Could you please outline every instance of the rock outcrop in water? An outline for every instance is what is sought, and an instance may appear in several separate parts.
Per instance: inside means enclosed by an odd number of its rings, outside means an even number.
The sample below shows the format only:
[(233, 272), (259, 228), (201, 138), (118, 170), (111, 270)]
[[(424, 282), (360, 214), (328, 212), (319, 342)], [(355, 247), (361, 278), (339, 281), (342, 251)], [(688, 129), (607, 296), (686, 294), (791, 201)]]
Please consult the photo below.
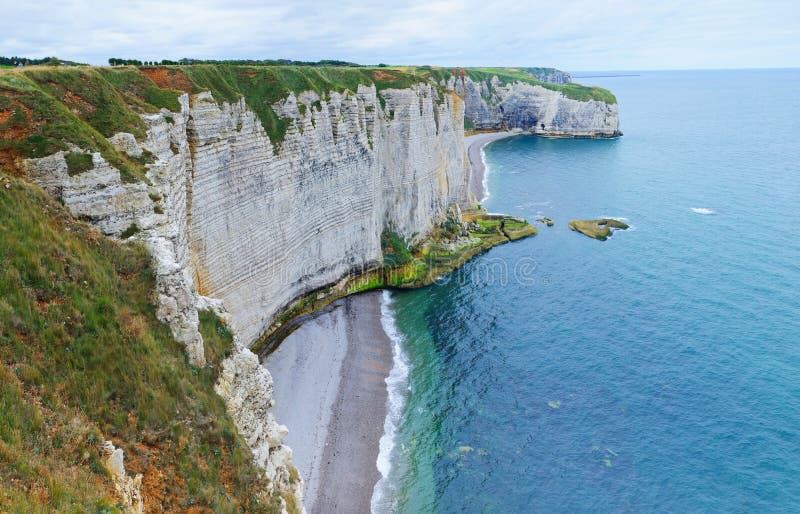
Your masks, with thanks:
[(595, 220), (572, 220), (567, 224), (571, 230), (579, 232), (589, 237), (602, 241), (604, 241), (613, 234), (613, 229), (626, 230), (630, 226), (621, 221), (614, 219), (604, 218)]
[[(282, 444), (286, 431), (272, 416), (272, 378), (248, 348), (292, 302), (348, 277), (380, 267), (383, 259), (381, 236), (388, 228), (411, 244), (419, 242), (446, 219), (449, 207), (469, 209), (475, 205), (469, 193), (470, 168), (464, 145), (464, 113), (483, 129), (506, 125), (541, 133), (577, 136), (611, 136), (617, 132), (616, 105), (595, 101), (583, 102), (566, 98), (559, 92), (528, 84), (493, 85), (489, 95), (485, 83), (468, 80), (450, 81), (449, 90), (421, 81), (408, 87), (378, 91), (374, 85), (359, 85), (355, 91), (289, 94), (271, 109), (288, 124), (283, 141), (270, 140), (259, 117), (244, 100), (222, 103), (209, 92), (181, 95), (178, 109), (140, 115), (146, 126), (146, 137), (138, 139), (124, 131), (107, 138), (119, 151), (133, 157), (150, 156), (145, 182), (125, 183), (119, 171), (98, 152), (92, 153), (92, 168), (71, 175), (64, 151), (42, 158), (25, 159), (21, 166), (28, 177), (62, 200), (74, 215), (86, 220), (111, 237), (134, 237), (145, 242), (153, 258), (157, 287), (158, 317), (169, 325), (176, 340), (184, 344), (191, 363), (204, 364), (203, 342), (198, 329), (198, 309), (212, 309), (224, 316), (235, 335), (235, 348), (223, 364), (217, 387), (239, 429), (275, 487), (302, 501), (302, 482), (292, 479), (291, 451)], [(504, 241), (536, 233), (524, 220), (479, 218), (479, 229)], [(91, 152), (86, 148), (72, 147), (71, 152)]]

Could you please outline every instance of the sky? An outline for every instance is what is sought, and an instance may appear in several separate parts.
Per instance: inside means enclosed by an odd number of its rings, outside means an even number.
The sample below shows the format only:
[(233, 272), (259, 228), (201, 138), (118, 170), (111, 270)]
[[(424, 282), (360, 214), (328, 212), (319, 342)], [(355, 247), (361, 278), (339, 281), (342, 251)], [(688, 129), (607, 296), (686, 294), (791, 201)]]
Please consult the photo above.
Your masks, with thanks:
[(450, 66), (550, 66), (570, 71), (775, 67), (800, 67), (800, 5), (797, 0), (728, 1), (718, 0), (666, 1), (597, 0), (541, 1), (511, 0), (398, 0), (386, 2), (344, 0), (310, 1), (236, 0), (162, 1), (84, 0), (38, 1), (0, 0), (3, 21), (0, 33), (0, 55), (35, 57), (52, 56), (93, 64), (105, 64), (110, 56), (143, 60), (178, 59), (184, 57), (215, 59), (251, 58), (256, 59), (283, 58), (298, 60), (338, 59), (365, 64), (424, 64)]

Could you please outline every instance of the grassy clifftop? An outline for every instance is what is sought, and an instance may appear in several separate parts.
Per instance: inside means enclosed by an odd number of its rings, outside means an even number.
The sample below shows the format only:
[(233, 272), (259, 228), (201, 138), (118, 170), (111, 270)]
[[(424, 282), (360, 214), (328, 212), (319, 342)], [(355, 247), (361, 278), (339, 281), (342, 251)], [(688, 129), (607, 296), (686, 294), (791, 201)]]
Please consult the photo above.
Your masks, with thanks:
[(519, 81), (536, 85), (552, 90), (561, 92), (568, 98), (583, 101), (596, 100), (611, 104), (617, 104), (617, 99), (609, 90), (596, 86), (585, 86), (577, 83), (557, 84), (539, 81), (524, 70), (519, 68), (473, 68), (467, 70), (467, 74), (474, 80), (489, 80), (496, 75), (502, 85)]
[(113, 486), (98, 459), (98, 445), (104, 437), (124, 449), (127, 473), (144, 473), (143, 492), (147, 511), (246, 511), (279, 512), (279, 498), (263, 496), (266, 484), (252, 464), (251, 454), (213, 388), (219, 363), (231, 347), (231, 336), (223, 324), (207, 313), (201, 319), (209, 366), (194, 369), (187, 363), (182, 347), (173, 340), (166, 325), (156, 321), (152, 302), (153, 278), (145, 248), (138, 244), (113, 242), (75, 219), (37, 188), (0, 173), (0, 315), (0, 512), (114, 512), (120, 508)]
[[(433, 67), (254, 66), (222, 64), (139, 67), (35, 67), (0, 71), (0, 165), (12, 169), (19, 158), (41, 157), (68, 148), (70, 143), (87, 150), (101, 152), (104, 158), (120, 170), (124, 181), (142, 180), (146, 171), (144, 163), (115, 150), (105, 139), (118, 132), (130, 132), (140, 139), (145, 136), (145, 126), (139, 114), (158, 112), (162, 107), (174, 112), (179, 109), (178, 98), (180, 94), (210, 91), (218, 101), (236, 101), (242, 97), (258, 116), (273, 142), (282, 142), (288, 121), (277, 116), (270, 106), (291, 92), (315, 91), (324, 97), (330, 91), (356, 90), (359, 85), (374, 85), (378, 91), (389, 88), (405, 88), (420, 82), (438, 84), (452, 76), (453, 69)], [(538, 81), (523, 70), (511, 68), (466, 68), (464, 74), (477, 81), (498, 77), (502, 84), (520, 81), (559, 91), (568, 97), (580, 100), (593, 99), (615, 104), (616, 100), (608, 90), (576, 84), (551, 84)]]
[[(477, 68), (455, 68), (456, 73), (461, 74), (477, 82), (482, 81), (489, 82), (493, 77), (497, 77), (501, 85), (505, 85), (516, 82), (522, 82), (543, 87), (555, 91), (561, 92), (565, 97), (581, 101), (596, 100), (612, 104), (617, 104), (616, 97), (608, 90), (595, 86), (586, 86), (574, 83), (562, 84), (557, 84), (539, 81), (523, 68), (493, 68), (479, 67)], [(393, 68), (426, 80), (431, 79), (435, 81), (448, 80), (453, 74), (454, 69), (426, 66), (409, 66), (405, 67)]]
[(378, 90), (389, 88), (405, 88), (423, 80), (420, 76), (393, 69), (352, 67), (256, 66), (218, 64), (209, 65), (142, 67), (72, 67), (68, 68), (38, 67), (10, 70), (0, 73), (0, 164), (12, 169), (18, 158), (42, 157), (67, 148), (71, 143), (87, 150), (97, 151), (122, 172), (124, 180), (141, 180), (145, 172), (144, 164), (116, 151), (105, 139), (119, 132), (130, 132), (140, 139), (145, 136), (145, 126), (139, 114), (157, 112), (163, 108), (173, 111), (179, 110), (178, 97), (183, 93), (197, 93), (210, 90), (218, 101), (234, 102), (243, 97), (250, 108), (256, 112), (273, 142), (282, 142), (288, 120), (279, 118), (271, 108), (273, 103), (287, 96), (289, 92), (315, 91), (324, 96), (331, 91), (356, 90), (359, 85), (375, 85)]

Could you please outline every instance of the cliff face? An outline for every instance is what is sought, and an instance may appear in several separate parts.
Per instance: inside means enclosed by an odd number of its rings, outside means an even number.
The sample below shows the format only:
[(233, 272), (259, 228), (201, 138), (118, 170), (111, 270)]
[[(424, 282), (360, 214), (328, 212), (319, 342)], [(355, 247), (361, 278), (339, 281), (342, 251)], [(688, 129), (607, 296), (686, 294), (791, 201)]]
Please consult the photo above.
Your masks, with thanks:
[[(258, 115), (244, 99), (222, 102), (208, 91), (181, 95), (177, 107), (139, 115), (147, 131), (144, 138), (120, 131), (106, 138), (125, 159), (149, 156), (145, 182), (127, 182), (104, 156), (110, 154), (75, 145), (42, 158), (23, 159), (20, 166), (26, 175), (64, 202), (71, 212), (114, 238), (132, 236), (145, 242), (154, 260), (159, 319), (169, 324), (174, 338), (184, 344), (192, 364), (201, 365), (205, 362), (203, 341), (198, 330), (198, 310), (211, 309), (226, 319), (236, 338), (231, 356), (223, 363), (217, 389), (256, 459), (276, 488), (302, 501), (302, 482), (292, 480), (291, 451), (282, 444), (286, 431), (272, 416), (272, 378), (248, 348), (292, 300), (337, 282), (349, 274), (373, 268), (382, 261), (381, 234), (386, 227), (412, 241), (418, 241), (447, 216), (448, 206), (472, 207), (474, 201), (469, 194), (470, 168), (464, 145), (464, 120), (472, 120), (477, 128), (521, 128), (538, 134), (605, 137), (618, 134), (616, 104), (569, 99), (560, 92), (523, 82), (476, 81), (464, 76), (444, 81), (411, 80), (406, 87), (376, 89), (375, 84), (361, 84), (349, 90), (291, 93), (271, 105), (272, 112), (288, 127), (281, 142), (265, 133), (263, 113)], [(67, 155), (78, 152), (91, 152), (91, 167), (78, 173), (70, 170)]]
[(539, 135), (569, 137), (612, 137), (620, 135), (617, 104), (594, 99), (582, 100), (568, 98), (559, 91), (521, 81), (504, 84), (496, 77), (487, 80), (475, 81), (468, 77), (461, 79), (451, 79), (448, 85), (465, 98), (466, 107), (466, 118), (478, 129), (496, 130), (501, 128), (520, 129)]
[(525, 71), (529, 73), (537, 79), (543, 82), (547, 82), (557, 84), (566, 84), (572, 82), (572, 76), (567, 72), (551, 68), (547, 68), (535, 67), (533, 68), (524, 68)]
[(410, 88), (383, 92), (385, 107), (378, 99), (375, 88), (360, 86), (356, 93), (330, 93), (327, 101), (301, 94), (302, 116), (294, 94), (274, 108), (293, 120), (281, 145), (272, 145), (257, 118), (243, 101), (219, 105), (208, 92), (180, 98), (181, 111), (142, 116), (148, 126), (146, 140), (137, 143), (129, 134), (117, 134), (108, 139), (129, 156), (149, 152), (155, 159), (146, 172), (149, 183), (123, 184), (119, 173), (98, 153), (92, 153), (92, 169), (70, 176), (65, 151), (22, 163), (27, 176), (61, 199), (75, 215), (87, 220), (108, 236), (126, 236), (134, 226), (154, 257), (160, 319), (169, 324), (176, 339), (184, 344), (193, 364), (204, 364), (203, 343), (198, 330), (198, 309), (212, 308), (227, 320), (237, 338), (234, 353), (224, 362), (217, 389), (260, 465), (278, 488), (302, 499), (302, 486), (291, 480), (291, 451), (281, 444), (287, 430), (272, 418), (272, 379), (248, 347), (275, 315), (295, 297), (336, 281), (351, 272), (374, 267), (382, 258), (380, 234), (386, 226), (412, 239), (420, 237), (444, 217), (449, 204), (469, 205), (469, 168), (463, 141), (463, 100), (422, 84)]
[(436, 90), (425, 84), (410, 89), (385, 91), (383, 109), (373, 87), (360, 86), (356, 93), (332, 93), (315, 108), (313, 96), (300, 96), (307, 104), (301, 116), (294, 94), (275, 108), (294, 120), (282, 144), (275, 150), (255, 117), (243, 102), (219, 108), (209, 95), (198, 95), (194, 102), (187, 134), (193, 151), (192, 206), (190, 212), (191, 251), (197, 286), (202, 294), (222, 299), (231, 314), (232, 329), (247, 343), (252, 342), (281, 309), (296, 297), (337, 281), (352, 270), (366, 269), (381, 261), (380, 233), (387, 226), (410, 238), (423, 235), (442, 218), (449, 204), (468, 204), (469, 169), (463, 142), (463, 101), (453, 94), (439, 99)]

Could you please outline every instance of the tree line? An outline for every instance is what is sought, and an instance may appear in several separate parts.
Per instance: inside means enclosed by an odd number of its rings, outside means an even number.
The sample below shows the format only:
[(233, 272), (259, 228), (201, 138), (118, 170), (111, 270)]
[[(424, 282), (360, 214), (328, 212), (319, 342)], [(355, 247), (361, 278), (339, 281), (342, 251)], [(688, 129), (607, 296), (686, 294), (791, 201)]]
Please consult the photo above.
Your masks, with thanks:
[(11, 66), (16, 66), (20, 63), (24, 65), (35, 65), (52, 64), (57, 65), (62, 63), (62, 61), (56, 57), (46, 57), (38, 59), (16, 56), (8, 57), (0, 56), (0, 65)]
[(353, 67), (359, 67), (364, 66), (359, 64), (340, 60), (300, 61), (285, 59), (266, 59), (262, 60), (244, 59), (218, 60), (201, 59), (183, 58), (179, 60), (175, 60), (163, 59), (159, 61), (143, 61), (136, 59), (111, 58), (107, 60), (111, 66), (128, 65), (136, 66), (177, 65), (212, 64), (248, 65), (265, 66), (285, 66), (289, 65), (300, 66), (330, 66)]

